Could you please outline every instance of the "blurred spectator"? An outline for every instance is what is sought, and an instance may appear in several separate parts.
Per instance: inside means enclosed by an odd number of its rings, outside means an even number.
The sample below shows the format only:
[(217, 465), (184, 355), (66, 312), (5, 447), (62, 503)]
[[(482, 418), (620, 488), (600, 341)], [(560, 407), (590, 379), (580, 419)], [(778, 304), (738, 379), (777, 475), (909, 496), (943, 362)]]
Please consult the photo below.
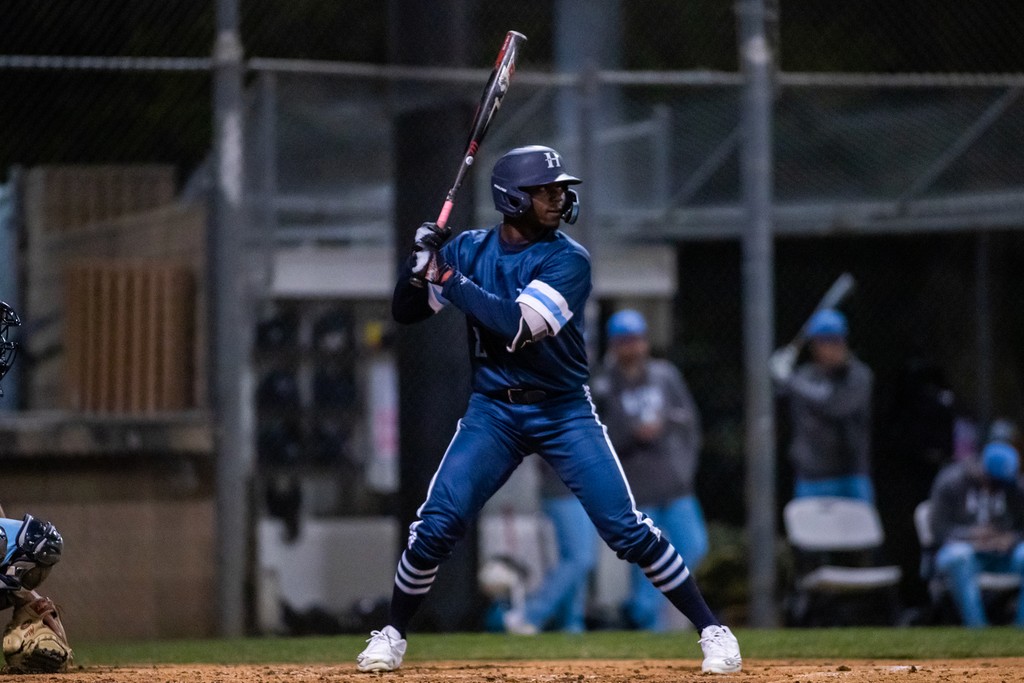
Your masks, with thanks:
[(546, 574), (540, 586), (526, 596), (523, 607), (510, 610), (503, 615), (503, 626), (507, 632), (522, 635), (531, 635), (543, 630), (558, 630), (578, 634), (586, 629), (586, 610), (590, 578), (597, 560), (598, 534), (581, 504), (546, 463), (540, 465), (541, 477), (541, 508), (552, 524), (558, 551), (558, 561)]
[(1008, 444), (1015, 448), (1019, 454), (1022, 447), (1022, 435), (1016, 423), (1008, 418), (1001, 417), (994, 420), (989, 428), (988, 437), (988, 442), (1003, 442)]
[(808, 323), (807, 332), (810, 361), (794, 367), (799, 349), (789, 346), (776, 350), (771, 357), (771, 374), (778, 393), (789, 401), (792, 434), (789, 455), (795, 473), (794, 497), (817, 496), (836, 496), (856, 498), (874, 503), (875, 496), (870, 474), (871, 426), (873, 372), (850, 351), (847, 343), (848, 324), (844, 315), (835, 309), (824, 309), (814, 314)]
[[(994, 441), (985, 446), (979, 460), (951, 464), (942, 470), (934, 483), (931, 494), (931, 523), (938, 549), (935, 560), (936, 571), (944, 578), (966, 627), (983, 627), (989, 624), (977, 579), (978, 573), (984, 571), (1017, 573), (1024, 577), (1024, 494), (1018, 482), (1019, 453), (1006, 442)], [(1014, 624), (1024, 628), (1024, 600), (1020, 599)]]
[[(694, 488), (702, 437), (698, 409), (680, 371), (668, 360), (651, 358), (646, 319), (637, 310), (622, 310), (612, 315), (607, 322), (608, 357), (593, 383), (595, 401), (633, 493), (637, 507), (647, 514), (680, 552), (691, 572), (696, 571), (708, 550), (708, 539), (703, 512)], [(664, 631), (668, 626), (669, 604), (638, 567), (633, 565), (631, 594), (623, 609), (631, 627)]]
[(962, 415), (955, 418), (954, 427), (954, 448), (953, 459), (957, 461), (973, 460), (978, 456), (980, 448), (979, 442), (980, 438), (978, 427), (973, 419)]

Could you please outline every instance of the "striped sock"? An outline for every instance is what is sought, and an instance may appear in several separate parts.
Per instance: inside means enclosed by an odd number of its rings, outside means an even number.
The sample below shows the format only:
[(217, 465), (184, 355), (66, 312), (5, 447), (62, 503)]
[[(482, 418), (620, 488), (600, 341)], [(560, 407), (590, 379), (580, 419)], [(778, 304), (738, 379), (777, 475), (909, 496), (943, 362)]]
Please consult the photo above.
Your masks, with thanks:
[(721, 625), (712, 613), (678, 551), (663, 537), (658, 544), (659, 553), (650, 565), (641, 565), (644, 572), (653, 585), (661, 591), (671, 603), (693, 623), (699, 634), (707, 625)]
[(389, 617), (389, 624), (397, 629), (404, 639), (408, 624), (418, 610), (430, 589), (436, 577), (438, 570), (438, 566), (422, 567), (415, 566), (408, 556), (408, 552), (403, 552), (396, 572)]

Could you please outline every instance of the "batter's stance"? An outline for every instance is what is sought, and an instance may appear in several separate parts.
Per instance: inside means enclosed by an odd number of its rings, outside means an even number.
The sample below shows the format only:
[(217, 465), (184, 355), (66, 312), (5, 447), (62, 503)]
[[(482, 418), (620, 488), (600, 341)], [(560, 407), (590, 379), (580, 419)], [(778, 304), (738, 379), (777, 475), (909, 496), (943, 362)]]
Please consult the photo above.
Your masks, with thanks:
[(588, 251), (557, 228), (560, 222), (575, 223), (579, 208), (578, 196), (569, 186), (582, 182), (564, 171), (562, 157), (550, 147), (532, 146), (510, 150), (495, 165), (491, 181), (495, 207), (505, 218), (494, 228), (466, 231), (448, 242), (451, 233), (427, 222), (417, 229), (415, 247), (398, 280), (391, 307), (396, 321), (407, 324), (425, 320), (449, 303), (466, 313), (474, 389), (467, 409), (430, 485), (397, 568), (388, 625), (374, 632), (357, 660), (360, 672), (397, 670), (406, 651), (406, 627), (429, 591), (437, 573), (486, 501), (502, 486), (527, 454), (539, 453), (580, 500), (604, 541), (623, 559), (640, 565), (652, 583), (697, 627), (704, 656), (702, 670), (724, 674), (742, 669), (737, 639), (711, 612), (681, 556), (646, 516), (638, 510), (616, 454), (597, 415), (587, 384), (589, 373), (584, 337), (584, 308), (591, 291), (591, 266)]

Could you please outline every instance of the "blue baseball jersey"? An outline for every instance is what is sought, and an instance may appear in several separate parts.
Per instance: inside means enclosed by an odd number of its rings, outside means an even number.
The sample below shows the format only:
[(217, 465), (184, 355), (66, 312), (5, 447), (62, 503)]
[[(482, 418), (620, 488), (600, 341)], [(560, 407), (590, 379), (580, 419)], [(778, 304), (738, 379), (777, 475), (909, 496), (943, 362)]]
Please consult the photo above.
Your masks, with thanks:
[[(578, 390), (588, 381), (589, 373), (584, 334), (584, 308), (592, 289), (590, 257), (585, 248), (561, 231), (556, 230), (539, 240), (522, 247), (506, 244), (500, 238), (498, 228), (464, 231), (444, 246), (442, 254), (462, 277), (454, 277), (443, 287), (431, 286), (431, 305), (436, 310), (449, 301), (457, 301), (467, 316), (469, 354), (472, 362), (474, 390), (482, 393), (511, 387), (536, 388), (555, 393)], [(519, 329), (520, 305), (528, 306), (542, 316), (551, 335), (512, 351), (514, 338)]]

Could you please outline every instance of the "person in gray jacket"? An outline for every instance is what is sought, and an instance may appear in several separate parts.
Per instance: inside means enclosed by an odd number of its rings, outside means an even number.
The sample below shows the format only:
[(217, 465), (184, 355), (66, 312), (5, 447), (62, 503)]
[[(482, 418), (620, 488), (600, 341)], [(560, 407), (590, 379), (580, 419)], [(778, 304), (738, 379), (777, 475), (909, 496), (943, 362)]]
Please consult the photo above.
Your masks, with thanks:
[[(702, 438), (699, 411), (680, 371), (669, 361), (651, 357), (646, 320), (637, 310), (620, 310), (607, 321), (608, 357), (593, 383), (594, 398), (637, 503), (678, 549), (691, 571), (696, 571), (708, 551), (708, 537), (702, 508), (695, 494), (695, 480)], [(623, 608), (628, 623), (636, 628), (660, 631), (668, 628), (668, 603), (644, 576), (641, 569), (634, 567), (630, 595)]]
[(808, 321), (807, 335), (811, 360), (794, 368), (796, 355), (790, 346), (778, 350), (771, 356), (771, 374), (778, 394), (788, 400), (792, 431), (789, 455), (795, 474), (793, 497), (836, 496), (854, 498), (874, 503), (875, 495), (870, 473), (873, 372), (852, 353), (847, 344), (848, 326), (845, 316), (835, 309), (822, 309)]
[[(945, 580), (965, 626), (975, 628), (987, 626), (988, 620), (978, 581), (978, 572), (1010, 572), (1018, 574), (1024, 579), (1024, 494), (1019, 481), (1019, 454), (1009, 443), (995, 441), (986, 445), (979, 459), (954, 463), (945, 467), (936, 478), (931, 493), (931, 525), (938, 547), (934, 562), (936, 572)], [(1014, 625), (1024, 628), (1024, 598), (1018, 602)]]

